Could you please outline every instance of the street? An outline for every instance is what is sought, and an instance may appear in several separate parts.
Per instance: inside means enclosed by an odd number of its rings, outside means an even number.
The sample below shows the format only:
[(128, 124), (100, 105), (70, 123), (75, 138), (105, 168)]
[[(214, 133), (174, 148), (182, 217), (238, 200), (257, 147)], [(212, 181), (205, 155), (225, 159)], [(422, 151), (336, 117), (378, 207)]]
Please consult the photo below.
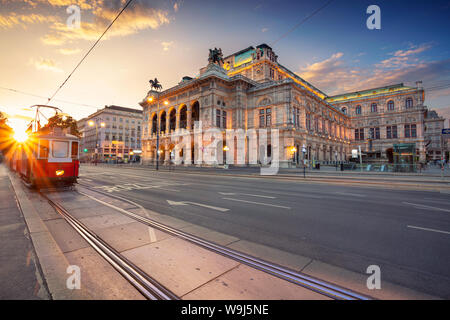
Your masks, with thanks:
[[(319, 183), (297, 180), (284, 180), (259, 177), (242, 177), (196, 173), (155, 171), (151, 169), (81, 166), (80, 184), (136, 202), (147, 209), (244, 240), (320, 261), (363, 274), (369, 265), (380, 265), (382, 279), (412, 289), (446, 298), (450, 298), (450, 198), (448, 192), (399, 190), (388, 188), (372, 188), (362, 185), (357, 186), (328, 183)], [(281, 265), (284, 261), (275, 261)]]

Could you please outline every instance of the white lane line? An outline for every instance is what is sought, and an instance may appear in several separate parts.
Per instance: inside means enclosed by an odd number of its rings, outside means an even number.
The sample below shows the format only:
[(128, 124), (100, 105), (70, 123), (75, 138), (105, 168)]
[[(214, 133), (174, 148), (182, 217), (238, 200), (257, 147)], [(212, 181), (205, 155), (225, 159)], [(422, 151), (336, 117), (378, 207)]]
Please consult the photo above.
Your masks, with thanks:
[(301, 197), (305, 197), (310, 198), (320, 199), (324, 198), (323, 196), (319, 196), (307, 194), (299, 193), (298, 194), (297, 196)]
[(286, 209), (292, 209), (289, 207), (283, 206), (271, 204), (258, 202), (250, 201), (239, 199), (229, 198), (225, 197), (221, 199), (227, 200), (241, 202), (254, 204), (266, 206), (275, 207)]
[(243, 195), (255, 197), (265, 198), (272, 199), (276, 199), (276, 197), (270, 196), (259, 195), (243, 193), (233, 193), (219, 192), (219, 194), (224, 195)]
[(449, 209), (445, 209), (436, 207), (429, 206), (421, 204), (417, 204), (408, 202), (403, 202), (403, 204), (411, 205), (417, 208), (419, 208), (429, 210), (435, 210), (439, 211), (450, 212), (450, 210)]
[(350, 196), (363, 197), (367, 197), (367, 195), (357, 194), (353, 193), (339, 192), (335, 192), (335, 194)]
[(189, 201), (175, 201), (167, 200), (168, 204), (174, 206), (175, 206), (194, 205), (203, 207), (218, 211), (225, 212), (230, 210), (230, 209), (218, 207), (213, 206), (200, 203), (193, 202)]
[(179, 192), (179, 190), (172, 189), (166, 188), (158, 187), (155, 189), (162, 190), (173, 192)]
[(450, 232), (446, 231), (439, 230), (435, 229), (419, 227), (415, 226), (408, 225), (407, 227), (410, 228), (422, 230), (427, 231), (435, 232), (439, 233), (450, 234)]

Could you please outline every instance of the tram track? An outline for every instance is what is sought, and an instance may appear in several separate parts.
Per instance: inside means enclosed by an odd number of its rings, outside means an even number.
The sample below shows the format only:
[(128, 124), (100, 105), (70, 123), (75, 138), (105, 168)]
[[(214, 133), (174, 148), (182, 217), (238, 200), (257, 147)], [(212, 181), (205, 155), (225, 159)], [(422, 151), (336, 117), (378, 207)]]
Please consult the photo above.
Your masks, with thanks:
[(79, 233), (81, 237), (89, 243), (93, 249), (97, 252), (109, 263), (146, 298), (149, 300), (179, 300), (179, 297), (177, 296), (135, 265), (116, 250), (109, 245), (88, 228), (82, 223), (71, 215), (63, 206), (49, 198), (48, 196), (41, 192), (39, 192), (42, 197), (46, 199), (51, 206)]
[[(176, 237), (183, 239), (213, 252), (269, 274), (308, 289), (335, 300), (371, 300), (372, 298), (327, 282), (295, 271), (284, 267), (223, 246), (219, 245), (166, 225), (144, 216), (117, 207), (94, 197), (81, 191), (77, 190), (75, 191), (81, 194), (90, 197), (99, 202), (105, 205), (115, 209), (127, 216), (150, 227), (155, 228)], [(88, 190), (118, 200), (127, 202), (133, 206), (143, 208), (143, 207), (130, 200), (103, 192), (85, 184), (79, 183), (79, 185)]]

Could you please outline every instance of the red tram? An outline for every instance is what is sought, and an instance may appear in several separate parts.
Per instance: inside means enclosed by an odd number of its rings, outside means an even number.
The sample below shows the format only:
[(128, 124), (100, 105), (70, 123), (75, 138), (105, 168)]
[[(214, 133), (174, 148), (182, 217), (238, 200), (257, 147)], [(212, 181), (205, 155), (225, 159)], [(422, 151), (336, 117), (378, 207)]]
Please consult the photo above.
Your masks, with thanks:
[(17, 143), (9, 155), (10, 165), (11, 169), (19, 173), (23, 180), (32, 186), (41, 188), (49, 187), (70, 186), (77, 182), (79, 171), (79, 138), (73, 135), (65, 133), (61, 128), (56, 127), (44, 132), (34, 132), (30, 134), (25, 142)]

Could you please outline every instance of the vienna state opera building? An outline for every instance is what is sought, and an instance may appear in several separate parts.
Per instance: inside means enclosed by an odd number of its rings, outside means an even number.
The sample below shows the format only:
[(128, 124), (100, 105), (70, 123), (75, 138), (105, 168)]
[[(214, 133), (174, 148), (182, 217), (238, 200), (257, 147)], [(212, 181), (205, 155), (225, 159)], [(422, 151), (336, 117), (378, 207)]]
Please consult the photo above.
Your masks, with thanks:
[[(286, 167), (306, 163), (310, 165), (316, 163), (327, 164), (348, 161), (352, 156), (352, 150), (361, 148), (364, 161), (393, 162), (394, 145), (405, 144), (414, 145), (415, 160), (423, 162), (429, 158), (427, 151), (433, 138), (425, 135), (428, 113), (433, 114), (432, 122), (443, 126), (444, 120), (434, 112), (430, 113), (424, 103), (424, 90), (419, 80), (414, 88), (399, 84), (330, 96), (306, 81), (279, 63), (278, 57), (269, 45), (263, 44), (256, 47), (252, 46), (226, 57), (222, 56), (220, 49), (210, 50), (209, 64), (201, 69), (199, 75), (194, 78), (186, 76), (175, 86), (160, 92), (152, 89), (140, 103), (144, 110), (144, 122), (142, 154), (143, 163), (153, 163), (157, 160), (167, 164), (178, 158), (183, 165), (201, 164), (207, 146), (211, 144), (211, 135), (200, 134), (200, 138), (194, 136), (196, 129), (205, 132), (211, 129), (223, 136), (223, 142), (215, 144), (218, 164), (229, 163), (240, 165), (264, 164), (270, 162), (276, 151), (280, 167)], [(240, 132), (244, 134), (244, 155), (240, 157), (236, 149), (239, 144), (226, 142), (227, 133)], [(192, 136), (184, 140), (184, 147), (177, 147), (176, 133), (182, 132)], [(256, 134), (257, 146), (252, 148), (249, 137)], [(255, 156), (250, 154), (252, 149), (256, 149)], [(262, 131), (266, 140), (262, 143)], [(272, 135), (276, 130), (277, 136)]]

